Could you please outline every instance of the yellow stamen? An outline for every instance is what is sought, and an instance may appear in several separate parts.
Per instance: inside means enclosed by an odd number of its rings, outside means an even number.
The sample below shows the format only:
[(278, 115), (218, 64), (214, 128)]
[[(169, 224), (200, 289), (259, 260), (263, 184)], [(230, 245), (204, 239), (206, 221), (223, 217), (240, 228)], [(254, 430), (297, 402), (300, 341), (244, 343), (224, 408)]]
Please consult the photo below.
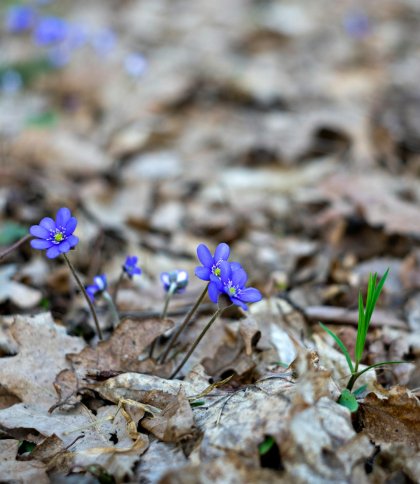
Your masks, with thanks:
[(61, 232), (57, 232), (54, 236), (54, 240), (57, 242), (61, 242), (62, 241), (64, 237), (62, 233)]

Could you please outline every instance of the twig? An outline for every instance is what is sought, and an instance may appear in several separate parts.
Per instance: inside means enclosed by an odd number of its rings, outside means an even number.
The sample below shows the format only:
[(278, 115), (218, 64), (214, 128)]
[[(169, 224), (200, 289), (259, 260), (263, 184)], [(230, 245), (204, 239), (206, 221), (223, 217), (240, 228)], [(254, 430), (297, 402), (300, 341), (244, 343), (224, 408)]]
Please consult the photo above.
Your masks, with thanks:
[(12, 252), (18, 248), (30, 239), (32, 238), (32, 234), (27, 234), (12, 245), (4, 250), (4, 251), (0, 253), (0, 262), (5, 258)]

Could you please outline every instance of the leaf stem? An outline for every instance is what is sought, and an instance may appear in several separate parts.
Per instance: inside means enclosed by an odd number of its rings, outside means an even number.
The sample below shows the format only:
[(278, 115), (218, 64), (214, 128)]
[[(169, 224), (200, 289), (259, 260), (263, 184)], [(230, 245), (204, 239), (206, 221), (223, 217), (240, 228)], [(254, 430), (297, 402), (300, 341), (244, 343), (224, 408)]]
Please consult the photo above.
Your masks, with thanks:
[(190, 349), (182, 361), (175, 370), (170, 377), (170, 379), (174, 378), (183, 367), (190, 357), (204, 336), (210, 328), (214, 322), (222, 313), (226, 308), (231, 306), (229, 306), (222, 308), (218, 308), (211, 318)]
[(85, 289), (72, 264), (64, 252), (62, 255), (64, 258), (77, 283), (82, 292), (89, 307), (94, 320), (97, 332), (100, 340), (103, 340), (103, 337), (96, 312), (96, 311), (92, 302)]
[(163, 353), (159, 358), (159, 363), (164, 364), (169, 353), (177, 341), (180, 335), (184, 330), (188, 324), (206, 295), (209, 283), (208, 283), (203, 290), (190, 310), (186, 316), (184, 320), (177, 330), (171, 337), (166, 348)]
[(1, 261), (5, 258), (12, 252), (18, 248), (30, 239), (32, 238), (32, 234), (27, 234), (16, 242), (10, 246), (6, 248), (3, 252), (0, 253), (0, 261)]

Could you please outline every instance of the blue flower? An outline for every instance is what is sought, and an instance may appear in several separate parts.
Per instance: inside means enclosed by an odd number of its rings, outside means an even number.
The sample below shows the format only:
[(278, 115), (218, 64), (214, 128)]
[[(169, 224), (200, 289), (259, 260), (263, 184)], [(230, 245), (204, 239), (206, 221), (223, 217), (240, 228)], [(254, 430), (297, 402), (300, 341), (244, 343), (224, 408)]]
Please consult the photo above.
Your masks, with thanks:
[(175, 270), (170, 272), (163, 272), (160, 277), (164, 287), (164, 289), (167, 293), (170, 289), (174, 293), (182, 293), (185, 289), (188, 283), (188, 273), (183, 270)]
[(6, 27), (7, 31), (14, 33), (24, 32), (32, 28), (34, 24), (36, 15), (34, 9), (28, 6), (17, 5), (9, 8), (6, 15)]
[(130, 278), (137, 274), (139, 276), (142, 272), (141, 268), (137, 266), (138, 258), (135, 256), (127, 256), (126, 260), (123, 266), (124, 271)]
[(57, 258), (61, 253), (66, 253), (72, 248), (76, 246), (79, 241), (78, 237), (74, 236), (73, 233), (77, 225), (77, 219), (71, 216), (71, 211), (67, 208), (60, 208), (57, 213), (55, 221), (48, 217), (43, 218), (38, 225), (31, 226), (29, 232), (38, 239), (31, 240), (31, 245), (34, 249), (45, 250), (47, 258)]
[(99, 275), (94, 277), (93, 282), (94, 280), (94, 284), (86, 287), (86, 291), (91, 300), (94, 301), (96, 295), (105, 291), (107, 287), (107, 282), (106, 275), (102, 274), (104, 275)]
[(200, 244), (197, 248), (197, 256), (202, 265), (195, 269), (195, 275), (199, 278), (203, 280), (210, 281), (212, 274), (218, 278), (220, 277), (220, 264), (228, 259), (230, 254), (230, 247), (225, 243), (220, 243), (216, 248), (214, 255), (213, 257), (210, 251), (206, 245)]
[(147, 68), (147, 62), (146, 58), (142, 55), (134, 52), (127, 55), (124, 60), (123, 64), (124, 68), (128, 75), (134, 78), (141, 77), (145, 72)]
[(38, 24), (34, 32), (34, 39), (36, 44), (45, 46), (59, 43), (65, 40), (67, 36), (69, 31), (69, 27), (66, 21), (58, 17), (44, 17)]
[(116, 44), (117, 37), (115, 33), (110, 29), (105, 29), (97, 33), (91, 38), (91, 43), (96, 52), (100, 56), (105, 57), (110, 54), (110, 53), (114, 48)]
[(229, 297), (233, 304), (237, 305), (246, 310), (248, 309), (246, 303), (256, 302), (262, 299), (262, 295), (257, 289), (252, 287), (246, 288), (245, 285), (248, 277), (245, 270), (233, 263), (223, 261), (219, 264), (220, 274), (220, 278), (212, 278), (209, 286), (208, 293), (211, 300), (216, 303), (221, 293), (225, 293)]

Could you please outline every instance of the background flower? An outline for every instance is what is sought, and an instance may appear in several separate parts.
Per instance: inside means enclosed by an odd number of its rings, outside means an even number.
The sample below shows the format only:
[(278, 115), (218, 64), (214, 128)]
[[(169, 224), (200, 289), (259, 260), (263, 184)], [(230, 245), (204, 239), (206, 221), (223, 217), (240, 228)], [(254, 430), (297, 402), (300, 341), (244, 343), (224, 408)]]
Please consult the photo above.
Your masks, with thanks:
[(160, 277), (164, 287), (164, 290), (168, 292), (172, 288), (174, 288), (172, 292), (175, 293), (180, 293), (184, 291), (188, 283), (188, 273), (184, 270), (175, 270), (170, 272), (163, 272)]
[(123, 266), (123, 269), (126, 274), (131, 278), (135, 275), (140, 275), (142, 272), (141, 268), (137, 266), (138, 260), (139, 259), (135, 256), (127, 256), (126, 260)]
[(77, 219), (71, 215), (70, 209), (64, 207), (58, 210), (55, 221), (49, 217), (43, 218), (38, 225), (31, 226), (29, 232), (38, 239), (31, 240), (31, 245), (34, 249), (45, 250), (48, 258), (57, 258), (60, 254), (68, 252), (72, 248), (76, 246), (79, 240), (73, 233), (77, 225)]
[(86, 286), (86, 291), (92, 301), (94, 301), (96, 295), (106, 290), (107, 286), (107, 281), (106, 276), (107, 275), (103, 274), (102, 275), (98, 275), (93, 278), (94, 284)]

